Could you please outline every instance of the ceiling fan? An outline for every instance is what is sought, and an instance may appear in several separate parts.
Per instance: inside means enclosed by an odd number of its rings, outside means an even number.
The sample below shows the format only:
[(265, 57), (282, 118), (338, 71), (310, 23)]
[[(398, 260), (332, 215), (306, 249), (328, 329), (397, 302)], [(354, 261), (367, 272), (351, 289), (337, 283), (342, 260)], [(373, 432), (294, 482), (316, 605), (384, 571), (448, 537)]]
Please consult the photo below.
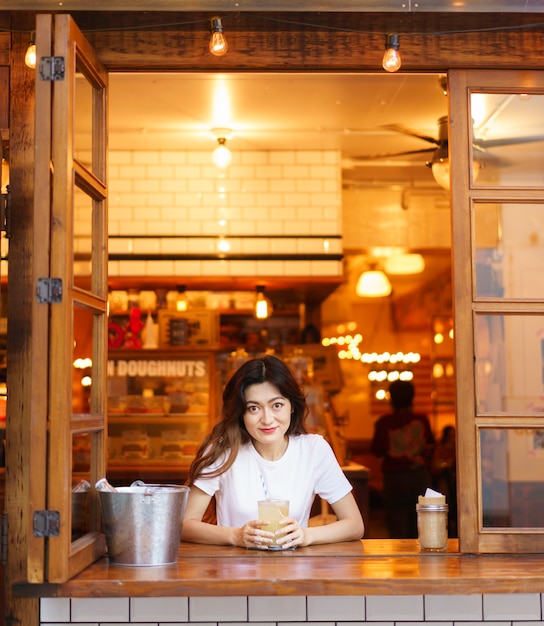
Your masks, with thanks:
[[(430, 147), (393, 153), (356, 156), (351, 158), (356, 161), (373, 161), (386, 160), (398, 157), (432, 153), (430, 160), (425, 161), (425, 166), (430, 167), (437, 183), (445, 189), (449, 189), (450, 179), (449, 175), (448, 140), (448, 116), (443, 116), (438, 119), (438, 136), (434, 137), (423, 134), (401, 125), (393, 124), (385, 125), (380, 128), (411, 136), (422, 140), (430, 144)], [(473, 138), (473, 161), (475, 177), (481, 166), (488, 165), (509, 165), (507, 161), (489, 152), (491, 148), (544, 141), (544, 135), (518, 137), (488, 140)]]

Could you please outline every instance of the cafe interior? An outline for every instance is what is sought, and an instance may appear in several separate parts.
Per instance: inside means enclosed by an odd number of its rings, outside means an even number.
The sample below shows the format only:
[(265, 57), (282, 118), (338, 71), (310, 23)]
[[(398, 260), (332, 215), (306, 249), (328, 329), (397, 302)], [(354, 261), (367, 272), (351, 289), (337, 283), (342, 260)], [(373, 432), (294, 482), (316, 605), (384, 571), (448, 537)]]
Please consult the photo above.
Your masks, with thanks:
[[(271, 275), (228, 276), (208, 283), (203, 276), (180, 275), (163, 277), (110, 275), (111, 298), (115, 299), (166, 291), (166, 301), (182, 294), (190, 309), (209, 308), (220, 310), (220, 340), (226, 351), (255, 355), (270, 349), (289, 358), (295, 350), (326, 371), (325, 391), (333, 417), (324, 427), (342, 461), (366, 468), (374, 529), (366, 535), (381, 536), (380, 500), (381, 484), (380, 461), (367, 452), (375, 419), (388, 410), (387, 383), (397, 378), (412, 379), (417, 389), (415, 408), (428, 414), (438, 438), (443, 427), (454, 422), (453, 322), (452, 318), (450, 216), (447, 185), (432, 168), (433, 155), (443, 146), (448, 100), (446, 76), (437, 74), (398, 74), (196, 73), (114, 73), (110, 75), (109, 132), (110, 190), (110, 258), (124, 259), (122, 245), (134, 229), (125, 224), (119, 229), (112, 217), (123, 203), (122, 156), (132, 154), (134, 162), (152, 169), (158, 152), (188, 155), (205, 168), (210, 188), (208, 221), (201, 223), (197, 233), (211, 233), (205, 244), (195, 236), (192, 243), (210, 258), (216, 275), (224, 257), (234, 252), (241, 222), (231, 219), (245, 190), (238, 189), (237, 173), (251, 155), (323, 155), (334, 164), (315, 184), (317, 192), (325, 192), (340, 221), (336, 243), (331, 236), (330, 256), (336, 263), (335, 275), (314, 277), (309, 291), (303, 280)], [(149, 235), (161, 196), (153, 172), (147, 182), (144, 168), (132, 189), (139, 191), (140, 219), (147, 221)], [(268, 319), (240, 322), (224, 314), (231, 309), (252, 309), (260, 290), (273, 310)], [(321, 206), (304, 214), (309, 234), (320, 220)], [(79, 141), (83, 160), (88, 143), (83, 124)], [(289, 269), (290, 241), (285, 238), (283, 262)], [(482, 133), (498, 133), (497, 126), (482, 121)], [(363, 287), (363, 276), (386, 282)], [(278, 335), (275, 328), (291, 324), (292, 333)], [(329, 245), (322, 235), (317, 244)], [(84, 110), (79, 119), (89, 119)], [(222, 152), (226, 162), (217, 162)]]
[[(437, 439), (445, 426), (455, 425), (454, 350), (452, 301), (449, 178), (444, 152), (447, 148), (448, 83), (445, 74), (346, 73), (110, 73), (108, 138), (110, 167), (110, 305), (114, 314), (139, 306), (144, 322), (146, 310), (153, 312), (154, 333), (164, 333), (156, 310), (174, 308), (182, 299), (189, 311), (215, 310), (220, 357), (216, 362), (223, 378), (215, 392), (215, 407), (230, 363), (271, 350), (289, 359), (305, 357), (315, 372), (319, 392), (317, 404), (328, 407), (319, 428), (330, 439), (341, 462), (364, 469), (367, 486), (361, 506), (370, 517), (369, 537), (382, 537), (380, 461), (370, 454), (369, 445), (376, 419), (389, 410), (387, 385), (398, 378), (413, 381), (416, 388), (415, 409), (428, 415)], [(323, 164), (303, 186), (290, 189), (324, 196), (324, 205), (304, 213), (306, 231), (323, 251), (313, 257), (335, 264), (307, 281), (290, 277), (290, 265), (302, 257), (292, 254), (299, 241), (289, 242), (289, 230), (278, 236), (277, 275), (272, 264), (266, 270), (221, 276), (226, 258), (259, 259), (254, 250), (243, 251), (243, 238), (256, 233), (243, 230), (234, 208), (252, 185), (239, 176), (244, 166), (265, 156), (277, 162), (302, 155)], [(166, 253), (142, 246), (150, 240), (165, 239), (162, 196), (177, 174), (171, 165), (161, 165), (161, 155), (199, 165), (207, 181), (196, 193), (206, 210), (187, 227), (185, 264), (207, 257), (211, 279), (199, 271), (171, 271)], [(492, 107), (483, 108), (474, 130), (482, 141), (492, 141), (496, 157), (527, 142), (512, 126), (517, 104), (512, 96), (505, 96)], [(85, 162), (91, 144), (88, 99), (77, 103), (75, 146), (78, 157)], [(318, 224), (329, 209), (337, 220), (329, 238)], [(110, 455), (125, 460), (122, 430), (121, 444), (112, 443)], [(265, 303), (270, 309), (263, 319), (255, 319), (253, 307)], [(282, 196), (275, 219), (281, 222), (287, 196)], [(110, 410), (115, 411), (118, 395), (111, 385)], [(84, 461), (88, 451), (83, 440), (76, 449)], [(125, 328), (128, 320), (120, 315), (110, 323)], [(139, 267), (125, 263), (136, 258), (144, 263)], [(250, 201), (259, 203), (258, 186)], [(112, 350), (129, 344), (111, 343)], [(10, 172), (4, 167), (3, 186)], [(188, 438), (198, 440), (205, 430)]]

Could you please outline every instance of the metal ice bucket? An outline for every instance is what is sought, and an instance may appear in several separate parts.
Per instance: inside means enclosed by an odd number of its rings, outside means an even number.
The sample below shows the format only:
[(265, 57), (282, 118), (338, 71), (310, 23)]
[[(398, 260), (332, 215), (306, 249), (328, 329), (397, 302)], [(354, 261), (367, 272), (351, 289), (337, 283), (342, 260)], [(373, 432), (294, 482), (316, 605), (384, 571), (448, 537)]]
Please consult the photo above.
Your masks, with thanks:
[(102, 513), (109, 559), (112, 564), (146, 566), (171, 564), (177, 561), (182, 524), (190, 487), (174, 485), (142, 485), (117, 488), (117, 492), (98, 491)]

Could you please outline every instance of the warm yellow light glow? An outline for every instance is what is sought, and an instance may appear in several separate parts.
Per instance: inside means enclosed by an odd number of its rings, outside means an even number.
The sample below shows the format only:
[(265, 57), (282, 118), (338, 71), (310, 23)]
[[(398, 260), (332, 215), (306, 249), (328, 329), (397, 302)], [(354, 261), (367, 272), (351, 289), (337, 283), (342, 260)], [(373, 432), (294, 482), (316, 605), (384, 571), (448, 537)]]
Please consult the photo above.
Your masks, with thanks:
[(389, 72), (395, 72), (399, 70), (401, 66), (401, 58), (399, 50), (400, 47), (398, 34), (388, 34), (386, 39), (385, 52), (383, 56), (382, 63), (383, 69)]
[(232, 161), (232, 153), (226, 145), (226, 138), (219, 138), (218, 141), (219, 145), (215, 149), (212, 154), (212, 160), (215, 165), (219, 168), (224, 169), (230, 165)]
[(218, 16), (211, 19), (211, 33), (209, 47), (210, 52), (215, 56), (224, 56), (228, 50), (228, 46), (226, 38), (223, 33), (223, 29), (221, 20)]
[(392, 290), (391, 283), (383, 271), (379, 270), (370, 270), (362, 273), (357, 283), (356, 290), (356, 294), (361, 297), (382, 297), (390, 295)]
[(188, 301), (186, 291), (186, 287), (183, 285), (178, 285), (177, 290), (178, 294), (176, 298), (176, 311), (180, 312), (184, 312), (188, 310)]
[(437, 379), (443, 377), (444, 373), (444, 368), (442, 364), (440, 363), (436, 363), (433, 365), (432, 374), (433, 378)]
[(31, 69), (35, 69), (37, 60), (36, 55), (36, 49), (35, 32), (32, 32), (30, 39), (29, 45), (25, 54), (25, 65)]
[(88, 358), (77, 358), (73, 363), (73, 367), (77, 369), (84, 369), (91, 368), (92, 366), (92, 359)]
[(6, 159), (2, 158), (1, 165), (1, 193), (7, 193), (7, 187), (10, 183), (9, 181), (10, 175), (9, 164)]
[(257, 286), (257, 295), (255, 303), (255, 317), (258, 319), (267, 319), (272, 313), (272, 306), (270, 300), (264, 295), (264, 291), (265, 287), (261, 285), (262, 286)]
[(425, 268), (425, 263), (422, 255), (414, 253), (406, 253), (404, 254), (396, 254), (386, 259), (384, 263), (384, 269), (388, 274), (397, 275), (408, 275), (421, 273)]
[(434, 336), (434, 343), (438, 344), (442, 344), (444, 341), (444, 335), (441, 333), (436, 333)]
[(224, 253), (229, 252), (231, 248), (230, 244), (228, 240), (222, 237), (218, 239), (217, 245), (218, 251)]

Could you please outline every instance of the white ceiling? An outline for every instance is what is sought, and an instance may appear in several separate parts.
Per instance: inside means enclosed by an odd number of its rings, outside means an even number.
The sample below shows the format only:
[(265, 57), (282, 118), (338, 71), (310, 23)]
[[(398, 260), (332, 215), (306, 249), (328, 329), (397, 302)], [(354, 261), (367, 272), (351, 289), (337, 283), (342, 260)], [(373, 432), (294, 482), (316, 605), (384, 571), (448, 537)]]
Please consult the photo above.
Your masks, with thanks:
[[(435, 146), (420, 138), (386, 128), (389, 124), (400, 125), (424, 136), (438, 138), (438, 119), (448, 113), (448, 101), (441, 86), (441, 76), (434, 74), (388, 74), (383, 71), (375, 74), (211, 73), (110, 74), (109, 149), (147, 149), (200, 150), (211, 152), (217, 143), (211, 131), (215, 127), (227, 127), (233, 131), (227, 144), (233, 152), (249, 150), (335, 149), (342, 153), (344, 187), (348, 189), (389, 188), (393, 185), (436, 191), (444, 204), (444, 192), (435, 182), (425, 162), (431, 158)], [(544, 134), (542, 95), (524, 106), (531, 106), (533, 117), (519, 112), (520, 101), (517, 96), (499, 94), (488, 102), (475, 126), (477, 137), (488, 139)], [(534, 163), (540, 173), (544, 172), (544, 150), (541, 142), (506, 148), (492, 147), (488, 152), (501, 157), (536, 149)], [(361, 161), (355, 157), (366, 157), (429, 148), (427, 153), (392, 158), (380, 157)], [(444, 251), (437, 255), (437, 273), (444, 270)], [(434, 251), (430, 240), (427, 262), (432, 269)], [(85, 134), (77, 139), (83, 149), (86, 143)], [(350, 218), (347, 214), (344, 221), (349, 229)], [(377, 210), (372, 219), (381, 219)], [(222, 107), (213, 104), (222, 101)]]
[[(112, 74), (110, 78), (110, 149), (182, 149), (211, 151), (217, 143), (210, 130), (218, 127), (232, 129), (232, 135), (227, 144), (233, 152), (248, 150), (332, 149), (341, 151), (347, 180), (359, 180), (420, 182), (432, 184), (434, 180), (424, 162), (431, 157), (433, 146), (419, 139), (383, 128), (388, 124), (403, 124), (425, 135), (437, 137), (437, 118), (447, 114), (447, 99), (442, 92), (437, 75), (382, 74), (292, 74), (288, 73), (234, 74)], [(351, 160), (356, 156), (392, 153), (430, 148), (429, 153), (415, 157), (363, 162)]]

